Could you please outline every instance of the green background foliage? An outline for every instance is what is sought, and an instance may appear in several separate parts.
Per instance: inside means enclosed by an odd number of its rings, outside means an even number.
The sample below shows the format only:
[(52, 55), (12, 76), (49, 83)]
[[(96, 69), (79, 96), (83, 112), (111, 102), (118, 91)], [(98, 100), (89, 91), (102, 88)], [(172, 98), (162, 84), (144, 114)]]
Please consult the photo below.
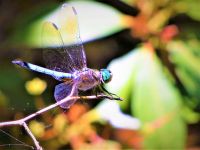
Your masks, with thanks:
[[(156, 149), (182, 149), (195, 147), (199, 148), (199, 130), (200, 94), (199, 90), (200, 86), (200, 38), (199, 33), (200, 17), (199, 13), (200, 5), (200, 0), (195, 0), (191, 1), (185, 0), (179, 0), (175, 1), (167, 0), (157, 0), (153, 1), (145, 0), (137, 0), (83, 1), (73, 0), (68, 2), (77, 9), (81, 37), (86, 51), (88, 66), (92, 68), (98, 68), (108, 67), (113, 73), (113, 80), (105, 87), (110, 91), (122, 97), (123, 101), (117, 103), (121, 110), (113, 105), (105, 105), (99, 101), (87, 102), (89, 104), (77, 104), (68, 110), (64, 111), (58, 108), (42, 115), (41, 117), (30, 123), (31, 128), (38, 127), (40, 130), (35, 134), (44, 147), (58, 149), (65, 148), (80, 149), (80, 147), (94, 149), (98, 148), (119, 149), (129, 148)], [(0, 62), (1, 67), (0, 74), (0, 107), (2, 111), (0, 117), (2, 121), (20, 118), (54, 102), (53, 95), (53, 90), (57, 82), (50, 78), (40, 74), (26, 71), (18, 67), (14, 67), (11, 63), (12, 60), (18, 57), (36, 64), (43, 65), (41, 50), (45, 47), (41, 43), (41, 34), (43, 24), (47, 17), (54, 15), (61, 5), (61, 3), (50, 1), (41, 2), (37, 5), (33, 4), (29, 1), (23, 3), (23, 7), (18, 0), (11, 5), (9, 1), (3, 3), (1, 11), (0, 21), (3, 22), (0, 32), (1, 45)], [(49, 85), (41, 95), (31, 95), (25, 85), (35, 77), (39, 77), (43, 81)], [(31, 143), (27, 136), (20, 137), (21, 132), (16, 129), (10, 129), (8, 132), (26, 143)], [(0, 144), (13, 143), (12, 139), (7, 139), (2, 140), (0, 136)], [(123, 137), (130, 137), (131, 140), (123, 140)], [(17, 12), (13, 18), (8, 20), (15, 12)], [(46, 128), (45, 125), (49, 125), (53, 128)], [(40, 83), (33, 82), (33, 86)], [(9, 15), (8, 7), (11, 10)], [(96, 141), (100, 142), (99, 146)]]

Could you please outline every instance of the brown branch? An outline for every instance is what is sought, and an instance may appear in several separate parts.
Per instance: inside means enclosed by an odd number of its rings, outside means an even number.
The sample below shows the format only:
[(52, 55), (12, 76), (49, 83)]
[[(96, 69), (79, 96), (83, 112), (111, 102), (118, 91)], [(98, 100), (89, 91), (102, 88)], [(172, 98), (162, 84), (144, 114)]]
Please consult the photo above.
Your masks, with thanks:
[(90, 100), (91, 99), (104, 98), (113, 99), (113, 97), (112, 96), (108, 96), (103, 94), (99, 95), (85, 96), (79, 96), (67, 97), (56, 103), (48, 106), (36, 112), (21, 119), (13, 121), (1, 122), (0, 123), (0, 127), (11, 126), (17, 125), (22, 126), (23, 126), (29, 136), (30, 136), (34, 143), (36, 149), (38, 150), (42, 150), (42, 148), (37, 140), (27, 125), (26, 121), (28, 121), (41, 114), (52, 109), (65, 103), (70, 100), (81, 99), (86, 99)]

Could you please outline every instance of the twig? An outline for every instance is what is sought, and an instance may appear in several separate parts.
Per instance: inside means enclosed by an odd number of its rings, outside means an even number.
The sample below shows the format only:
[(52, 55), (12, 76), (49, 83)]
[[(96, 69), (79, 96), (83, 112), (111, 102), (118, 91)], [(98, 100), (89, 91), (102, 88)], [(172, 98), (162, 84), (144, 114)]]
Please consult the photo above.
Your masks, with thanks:
[(42, 150), (42, 148), (39, 144), (39, 143), (36, 139), (34, 135), (33, 135), (31, 131), (25, 122), (24, 121), (23, 125), (25, 129), (32, 139), (37, 149), (38, 150)]
[(30, 136), (34, 143), (36, 149), (38, 150), (42, 150), (42, 148), (37, 140), (27, 125), (26, 121), (28, 121), (39, 115), (56, 107), (65, 103), (70, 100), (81, 99), (89, 99), (87, 100), (91, 99), (104, 98), (113, 99), (112, 97), (107, 95), (101, 94), (102, 95), (85, 96), (79, 96), (67, 97), (56, 103), (48, 106), (36, 112), (21, 119), (13, 121), (1, 122), (0, 123), (0, 127), (8, 126), (12, 126), (16, 125), (23, 126), (28, 134)]

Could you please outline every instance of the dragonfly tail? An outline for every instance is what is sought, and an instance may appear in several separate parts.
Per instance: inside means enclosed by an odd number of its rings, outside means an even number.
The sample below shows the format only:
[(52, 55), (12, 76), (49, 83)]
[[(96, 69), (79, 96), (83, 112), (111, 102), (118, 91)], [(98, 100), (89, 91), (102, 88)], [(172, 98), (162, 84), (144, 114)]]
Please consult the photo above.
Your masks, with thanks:
[(20, 66), (25, 68), (30, 69), (29, 65), (27, 65), (29, 64), (25, 62), (20, 60), (13, 60), (12, 63)]
[(73, 78), (73, 75), (69, 73), (58, 72), (53, 70), (52, 70), (42, 67), (29, 63), (25, 62), (21, 60), (13, 60), (12, 63), (20, 66), (27, 69), (41, 73), (51, 76), (57, 80), (62, 81), (68, 80)]

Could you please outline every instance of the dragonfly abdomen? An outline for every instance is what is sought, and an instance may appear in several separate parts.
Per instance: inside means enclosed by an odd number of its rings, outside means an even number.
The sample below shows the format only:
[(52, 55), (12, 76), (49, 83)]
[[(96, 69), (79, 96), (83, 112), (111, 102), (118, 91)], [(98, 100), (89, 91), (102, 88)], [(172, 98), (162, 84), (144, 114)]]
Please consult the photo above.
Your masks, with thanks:
[(11, 62), (15, 64), (16, 64), (24, 68), (38, 72), (46, 74), (51, 76), (57, 80), (62, 81), (64, 81), (62, 80), (66, 78), (68, 79), (72, 79), (73, 77), (73, 75), (69, 73), (65, 73), (52, 70), (42, 67), (29, 63), (19, 60), (15, 60)]

